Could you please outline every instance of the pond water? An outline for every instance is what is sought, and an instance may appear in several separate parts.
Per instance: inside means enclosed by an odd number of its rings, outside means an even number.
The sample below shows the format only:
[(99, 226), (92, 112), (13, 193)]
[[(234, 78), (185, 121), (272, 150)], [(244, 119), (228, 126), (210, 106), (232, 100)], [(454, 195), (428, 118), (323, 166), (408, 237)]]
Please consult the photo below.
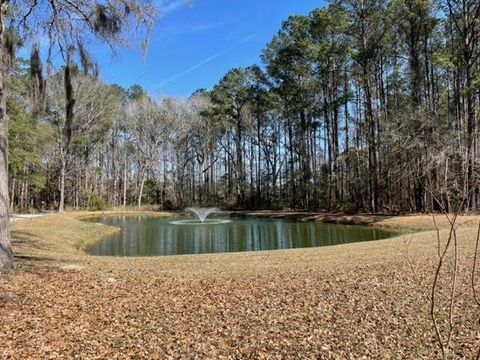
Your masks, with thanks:
[(327, 246), (356, 242), (378, 240), (398, 235), (398, 232), (384, 230), (371, 227), (317, 223), (277, 219), (263, 219), (255, 218), (229, 219), (216, 224), (193, 224), (189, 222), (183, 223), (177, 219), (168, 219), (143, 216), (107, 216), (86, 220), (122, 228), (121, 232), (102, 241), (91, 247), (89, 251), (92, 255), (111, 256), (155, 256), (256, 251)]

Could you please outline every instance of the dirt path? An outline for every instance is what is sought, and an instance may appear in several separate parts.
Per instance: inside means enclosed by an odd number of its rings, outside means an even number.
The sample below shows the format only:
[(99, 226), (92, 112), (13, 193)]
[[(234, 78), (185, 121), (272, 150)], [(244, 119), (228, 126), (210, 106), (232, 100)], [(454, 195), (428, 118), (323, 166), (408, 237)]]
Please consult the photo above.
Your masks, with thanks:
[(52, 213), (43, 213), (41, 214), (11, 214), (10, 217), (10, 223), (13, 223), (17, 221), (27, 220), (36, 218), (46, 216), (52, 215)]

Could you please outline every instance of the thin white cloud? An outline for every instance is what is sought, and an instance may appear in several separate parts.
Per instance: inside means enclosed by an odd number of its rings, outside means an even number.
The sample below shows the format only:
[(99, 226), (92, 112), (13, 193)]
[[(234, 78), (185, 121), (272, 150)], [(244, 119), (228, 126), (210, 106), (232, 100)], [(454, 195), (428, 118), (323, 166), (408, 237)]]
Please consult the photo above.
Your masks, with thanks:
[(221, 20), (216, 22), (212, 22), (202, 23), (194, 25), (181, 25), (175, 24), (164, 29), (157, 35), (157, 40), (161, 40), (172, 37), (207, 32), (218, 29), (226, 27), (233, 24), (238, 22), (231, 20)]
[(175, 11), (184, 6), (189, 5), (189, 1), (187, 0), (175, 0), (171, 1), (164, 1), (162, 5), (160, 6), (160, 10), (162, 14), (167, 14)]
[(155, 86), (158, 87), (162, 87), (169, 83), (182, 77), (192, 72), (206, 64), (223, 55), (229, 52), (235, 48), (251, 40), (255, 37), (255, 33), (249, 36), (230, 46), (210, 56), (196, 64), (185, 70), (171, 77), (166, 79)]

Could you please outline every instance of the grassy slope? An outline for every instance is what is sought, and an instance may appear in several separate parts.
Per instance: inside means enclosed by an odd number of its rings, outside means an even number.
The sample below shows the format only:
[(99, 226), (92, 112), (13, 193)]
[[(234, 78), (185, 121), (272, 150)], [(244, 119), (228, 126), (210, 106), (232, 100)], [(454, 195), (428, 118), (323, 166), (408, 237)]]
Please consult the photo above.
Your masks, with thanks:
[[(280, 356), (284, 358), (360, 358), (431, 358), (436, 349), (424, 294), (430, 286), (436, 254), (436, 239), (430, 216), (416, 216), (385, 218), (364, 216), (341, 220), (369, 223), (379, 226), (425, 231), (387, 240), (320, 248), (250, 253), (154, 258), (116, 258), (88, 256), (78, 249), (87, 243), (98, 239), (116, 229), (79, 221), (79, 217), (89, 213), (68, 213), (18, 222), (13, 227), (14, 247), (19, 258), (17, 272), (0, 279), (1, 357), (37, 358), (38, 354), (69, 358), (80, 352), (85, 358), (128, 357), (133, 355), (151, 357), (252, 358)], [(455, 346), (461, 356), (470, 357), (476, 345), (475, 309), (467, 292), (458, 301), (458, 330)], [(477, 217), (462, 217), (459, 232), (461, 267), (460, 289), (468, 290), (468, 272), (476, 231)], [(445, 221), (439, 217), (442, 238), (446, 237)]]

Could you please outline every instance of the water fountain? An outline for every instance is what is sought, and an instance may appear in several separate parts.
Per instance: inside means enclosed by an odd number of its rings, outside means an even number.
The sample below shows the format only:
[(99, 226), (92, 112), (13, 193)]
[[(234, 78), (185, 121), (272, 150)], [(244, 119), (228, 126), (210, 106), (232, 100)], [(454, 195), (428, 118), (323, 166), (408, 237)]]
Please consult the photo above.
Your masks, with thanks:
[(211, 214), (220, 212), (220, 210), (216, 208), (186, 208), (185, 211), (194, 212), (192, 213), (196, 214), (199, 219), (202, 223), (204, 223), (207, 217)]
[(172, 221), (171, 224), (180, 225), (208, 225), (206, 224), (212, 225), (223, 224), (231, 222), (231, 220), (221, 219), (206, 219), (210, 214), (217, 213), (222, 213), (218, 208), (195, 208), (186, 208), (184, 211), (194, 213), (198, 218), (198, 220), (184, 220)]

